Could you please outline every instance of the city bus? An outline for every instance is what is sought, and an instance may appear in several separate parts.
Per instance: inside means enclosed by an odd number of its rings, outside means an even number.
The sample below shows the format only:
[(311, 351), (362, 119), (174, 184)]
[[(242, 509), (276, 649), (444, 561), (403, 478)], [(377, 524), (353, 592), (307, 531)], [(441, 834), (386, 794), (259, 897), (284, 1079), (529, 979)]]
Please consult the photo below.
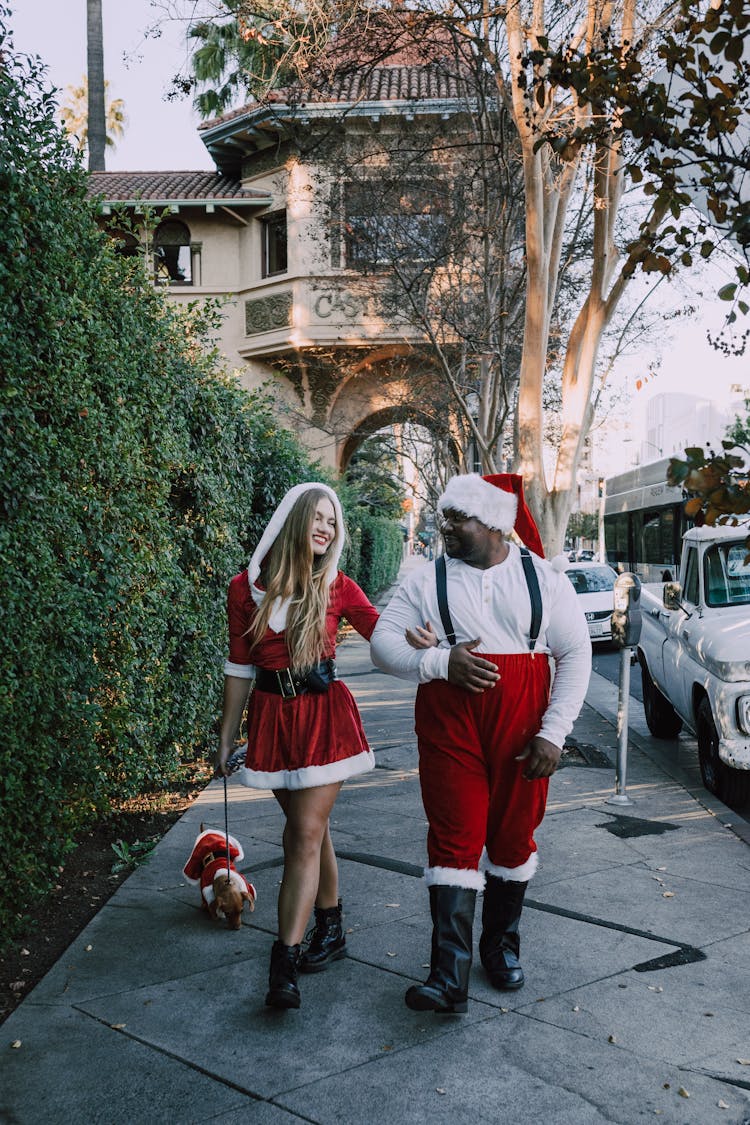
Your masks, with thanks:
[(630, 571), (638, 574), (642, 581), (653, 582), (677, 579), (683, 534), (693, 523), (683, 514), (686, 495), (681, 488), (667, 484), (668, 457), (608, 478), (605, 483), (604, 508), (604, 539), (607, 561), (619, 571)]

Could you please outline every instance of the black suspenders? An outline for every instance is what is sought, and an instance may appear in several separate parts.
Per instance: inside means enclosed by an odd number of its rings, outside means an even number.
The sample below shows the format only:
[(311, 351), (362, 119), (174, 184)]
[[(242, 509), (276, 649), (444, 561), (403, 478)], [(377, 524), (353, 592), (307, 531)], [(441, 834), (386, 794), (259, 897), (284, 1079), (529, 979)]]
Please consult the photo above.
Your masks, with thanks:
[[(542, 615), (542, 601), (538, 579), (531, 554), (526, 547), (521, 547), (521, 559), (531, 603), (531, 618), (529, 648), (533, 654), (540, 630)], [(447, 599), (447, 578), (445, 556), (441, 555), (435, 561), (438, 606), (446, 638), (451, 646), (456, 645), (456, 636), (449, 610)]]

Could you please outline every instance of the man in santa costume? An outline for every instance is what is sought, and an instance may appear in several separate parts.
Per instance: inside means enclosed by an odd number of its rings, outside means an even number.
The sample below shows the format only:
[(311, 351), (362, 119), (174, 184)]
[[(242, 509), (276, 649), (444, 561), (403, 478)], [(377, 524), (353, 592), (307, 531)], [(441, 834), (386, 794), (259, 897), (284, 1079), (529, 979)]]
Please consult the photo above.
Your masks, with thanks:
[[(391, 674), (418, 681), (415, 715), (422, 797), (429, 824), (427, 880), (433, 925), (431, 965), (427, 982), (407, 990), (406, 1005), (417, 1011), (466, 1012), (472, 953), (472, 930), (477, 891), (484, 889), (480, 956), (492, 986), (502, 990), (520, 989), (525, 979), (519, 960), (519, 924), (526, 887), (538, 864), (534, 832), (544, 816), (549, 780), (559, 760), (563, 744), (583, 704), (591, 670), (591, 648), (586, 621), (569, 578), (545, 562), (539, 534), (524, 500), (520, 476), (467, 474), (452, 477), (438, 503), (447, 558), (410, 573), (384, 611), (370, 640), (374, 664)], [(438, 646), (419, 651), (409, 645), (407, 635), (425, 638), (424, 622), (438, 630)], [(438, 584), (443, 566), (444, 595), (438, 599)], [(506, 538), (515, 530), (524, 548)]]

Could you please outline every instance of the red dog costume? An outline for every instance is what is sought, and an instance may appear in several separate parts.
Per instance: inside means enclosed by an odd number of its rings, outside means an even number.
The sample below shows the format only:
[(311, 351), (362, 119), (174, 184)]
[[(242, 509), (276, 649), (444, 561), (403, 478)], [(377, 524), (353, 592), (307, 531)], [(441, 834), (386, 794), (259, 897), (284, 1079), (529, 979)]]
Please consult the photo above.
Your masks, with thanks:
[(196, 839), (190, 856), (183, 870), (183, 874), (187, 882), (200, 886), (203, 904), (209, 912), (215, 900), (214, 879), (220, 875), (226, 875), (240, 892), (247, 891), (253, 904), (256, 898), (256, 890), (235, 867), (235, 860), (244, 859), (243, 849), (233, 836), (229, 835), (229, 868), (227, 864), (227, 838), (223, 832), (209, 829), (201, 832)]

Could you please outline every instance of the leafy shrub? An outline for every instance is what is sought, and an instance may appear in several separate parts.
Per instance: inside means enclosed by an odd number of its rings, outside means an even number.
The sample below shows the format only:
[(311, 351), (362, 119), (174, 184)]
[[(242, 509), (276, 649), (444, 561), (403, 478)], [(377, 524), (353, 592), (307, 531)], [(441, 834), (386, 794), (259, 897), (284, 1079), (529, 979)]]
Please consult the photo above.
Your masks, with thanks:
[(4, 359), (0, 384), (0, 561), (2, 572), (0, 682), (0, 720), (4, 734), (0, 751), (0, 848), (15, 861), (0, 868), (0, 928), (12, 933), (19, 903), (47, 887), (75, 831), (109, 811), (110, 803), (164, 783), (182, 758), (204, 748), (219, 706), (225, 639), (224, 604), (228, 578), (244, 564), (252, 541), (287, 487), (311, 475), (309, 460), (294, 436), (280, 429), (265, 398), (248, 395), (233, 378), (216, 373), (216, 356), (201, 345), (216, 310), (194, 308), (182, 317), (149, 283), (139, 260), (120, 258), (98, 229), (86, 198), (86, 178), (53, 119), (54, 105), (37, 62), (11, 57), (0, 11), (0, 101), (0, 186), (5, 206), (0, 238), (0, 344)]

